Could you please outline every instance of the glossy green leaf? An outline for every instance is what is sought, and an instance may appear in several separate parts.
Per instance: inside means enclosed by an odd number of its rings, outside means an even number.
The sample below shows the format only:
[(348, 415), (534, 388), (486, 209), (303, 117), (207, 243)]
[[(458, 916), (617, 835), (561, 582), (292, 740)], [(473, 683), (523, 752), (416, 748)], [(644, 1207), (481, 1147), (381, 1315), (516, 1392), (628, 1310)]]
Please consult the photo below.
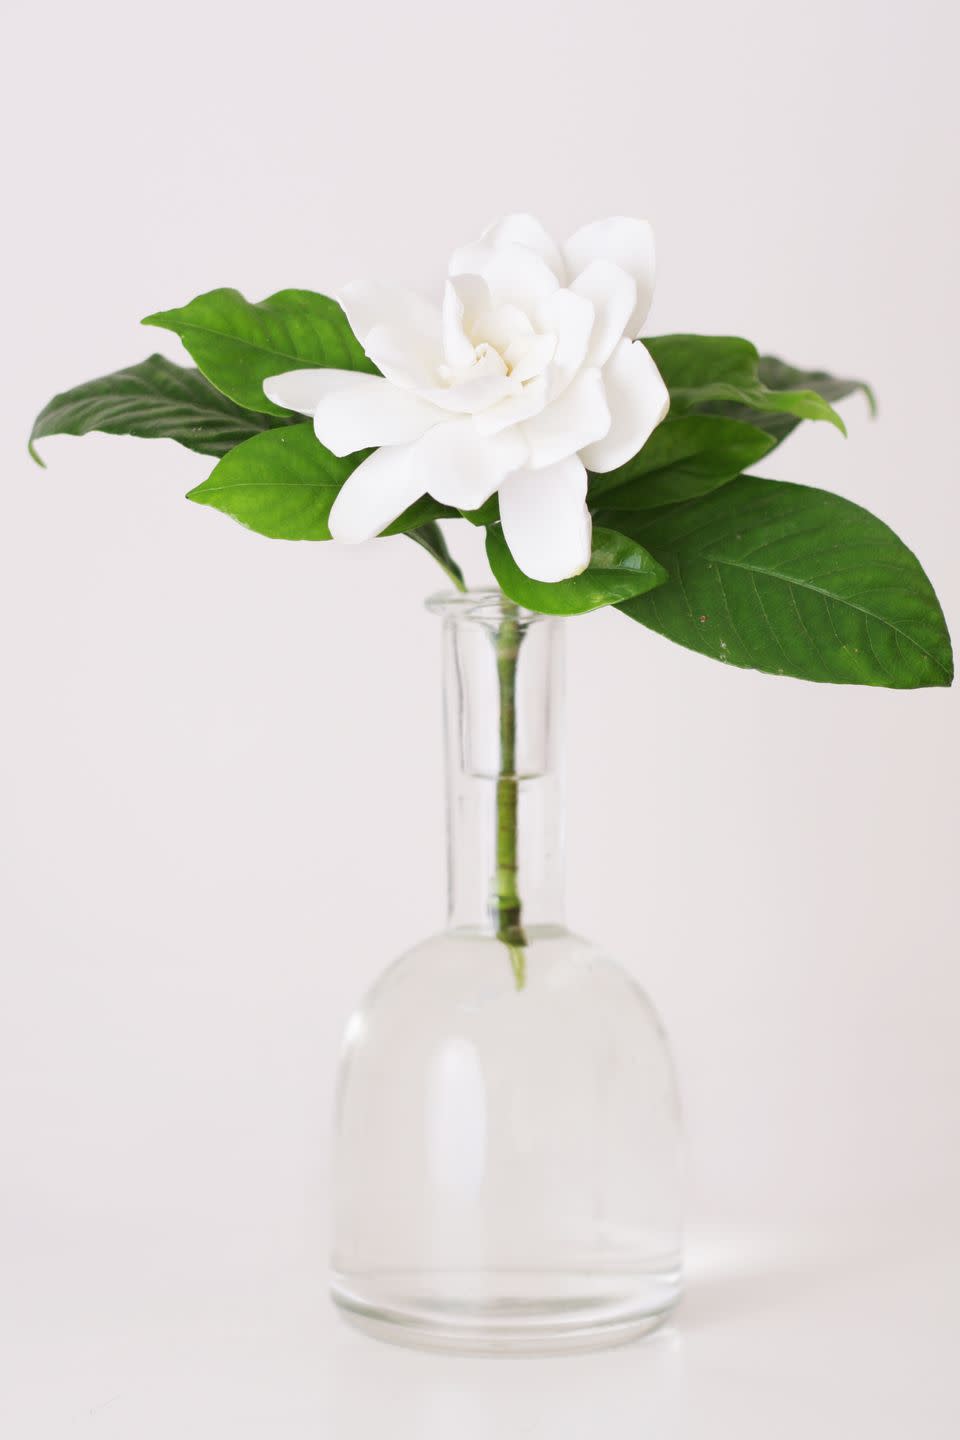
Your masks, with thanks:
[(610, 528), (594, 527), (590, 565), (583, 573), (563, 581), (548, 583), (533, 580), (521, 571), (512, 557), (500, 526), (496, 525), (488, 529), (486, 545), (488, 559), (498, 584), (507, 596), (525, 608), (547, 614), (567, 615), (587, 612), (644, 593), (668, 579), (666, 572), (639, 543)]
[(883, 522), (852, 502), (821, 490), (743, 475), (712, 494), (654, 512), (617, 512), (611, 518), (663, 564), (672, 578), (655, 592), (623, 603), (624, 613), (682, 645), (729, 664), (817, 681), (909, 688), (950, 684), (953, 668), (949, 634), (935, 593), (914, 555)]
[(863, 380), (836, 377), (823, 370), (805, 370), (792, 366), (776, 357), (767, 355), (759, 357), (759, 377), (762, 383), (772, 390), (777, 391), (810, 388), (830, 402), (838, 401), (858, 391), (864, 395), (871, 415), (875, 416), (877, 412), (876, 398), (871, 386)]
[[(827, 420), (844, 430), (843, 423), (829, 403), (861, 390), (875, 412), (874, 395), (865, 382), (834, 377), (823, 371), (801, 371), (773, 357), (760, 357), (751, 342), (733, 337), (681, 335), (656, 337), (645, 341), (671, 391), (671, 411), (638, 454), (611, 473), (591, 476), (588, 502), (591, 508), (648, 509), (709, 493), (758, 463), (805, 418)], [(500, 519), (496, 495), (479, 509), (462, 513), (473, 525), (490, 526)]]
[(248, 301), (238, 290), (225, 288), (203, 293), (184, 307), (150, 315), (142, 322), (176, 332), (206, 377), (222, 392), (241, 405), (255, 412), (283, 416), (288, 413), (268, 400), (263, 391), (263, 382), (270, 376), (300, 368), (336, 368), (377, 373), (350, 328), (343, 310), (334, 300), (313, 292), (294, 289), (281, 291), (256, 304)]
[(405, 533), (433, 557), (457, 589), (463, 592), (467, 589), (461, 568), (452, 557), (444, 535), (437, 521), (430, 521)]
[[(876, 398), (870, 386), (864, 381), (835, 377), (823, 371), (804, 371), (791, 366), (773, 356), (760, 356), (758, 371), (760, 381), (771, 390), (809, 389), (815, 391), (825, 400), (833, 404), (859, 391), (865, 396), (871, 416), (877, 413)], [(800, 423), (800, 418), (795, 415), (757, 410), (750, 406), (726, 402), (702, 406), (704, 413), (735, 419), (765, 431), (773, 437), (776, 443), (782, 442)]]
[(272, 538), (320, 540), (330, 539), (328, 519), (331, 506), (345, 480), (365, 455), (336, 458), (317, 441), (310, 422), (268, 430), (228, 452), (205, 481), (188, 493), (188, 499), (220, 510), (247, 527)]
[(801, 419), (826, 420), (846, 434), (842, 419), (822, 395), (813, 389), (772, 389), (760, 379), (758, 351), (750, 342), (740, 338), (692, 335), (671, 335), (644, 340), (670, 392), (672, 414), (676, 416), (707, 406), (732, 403), (763, 413), (785, 413)]
[[(752, 425), (713, 416), (690, 415), (662, 421), (639, 453), (614, 471), (589, 476), (588, 506), (592, 509), (648, 509), (707, 493), (735, 477), (764, 457), (777, 443), (776, 438)], [(475, 526), (490, 527), (499, 521), (498, 497), (494, 494), (481, 508), (460, 513)]]
[(53, 398), (39, 414), (31, 431), (30, 450), (37, 462), (43, 464), (33, 445), (38, 439), (55, 434), (81, 435), (94, 431), (148, 438), (169, 438), (203, 454), (218, 456), (278, 421), (241, 409), (214, 387), (196, 369), (179, 366), (158, 354), (138, 364), (82, 384)]
[(461, 516), (475, 526), (480, 527), (487, 527), (497, 524), (500, 518), (499, 509), (499, 501), (498, 494), (493, 494), (480, 508), (458, 512)]
[[(615, 471), (589, 475), (588, 505), (592, 509), (647, 509), (703, 494), (727, 482), (763, 458), (777, 443), (776, 438), (752, 425), (712, 415), (688, 415), (666, 418), (653, 432), (643, 449)], [(499, 521), (498, 497), (494, 494), (481, 508), (461, 513), (473, 525), (490, 527)]]
[[(189, 492), (187, 498), (222, 511), (245, 526), (267, 537), (294, 540), (329, 540), (328, 518), (333, 502), (346, 479), (370, 452), (360, 452), (345, 458), (336, 457), (318, 442), (310, 422), (275, 428), (262, 433), (229, 451), (206, 480)], [(410, 507), (385, 531), (386, 535), (405, 533), (453, 513), (426, 496)]]
[(705, 494), (731, 480), (761, 459), (776, 445), (776, 439), (751, 425), (720, 417), (694, 415), (666, 419), (654, 431), (641, 451), (617, 470), (590, 477), (588, 501), (592, 508), (647, 509)]

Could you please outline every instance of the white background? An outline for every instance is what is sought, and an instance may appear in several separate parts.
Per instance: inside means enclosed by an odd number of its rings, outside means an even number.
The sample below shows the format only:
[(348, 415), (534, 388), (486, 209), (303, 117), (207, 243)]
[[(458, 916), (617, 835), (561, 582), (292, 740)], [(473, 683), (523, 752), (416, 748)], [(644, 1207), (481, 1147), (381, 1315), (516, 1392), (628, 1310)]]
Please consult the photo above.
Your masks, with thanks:
[[(659, 1004), (680, 1064), (691, 1145), (691, 1294), (675, 1325), (645, 1345), (560, 1363), (447, 1360), (380, 1347), (340, 1327), (325, 1302), (328, 1113), (339, 1032), (353, 1003), (395, 953), (439, 924), (442, 897), (438, 624), (420, 604), (441, 578), (404, 538), (356, 549), (268, 542), (181, 497), (211, 466), (173, 444), (98, 437), (46, 441), (44, 473), (23, 449), (32, 416), (53, 392), (178, 343), (136, 320), (220, 284), (257, 298), (291, 284), (329, 291), (358, 276), (436, 288), (448, 252), (501, 212), (532, 209), (559, 235), (609, 212), (646, 214), (656, 227), (661, 268), (651, 330), (741, 333), (791, 360), (873, 380), (882, 418), (848, 401), (849, 441), (823, 425), (795, 435), (766, 472), (839, 490), (876, 510), (917, 550), (956, 624), (958, 618), (956, 17), (940, 0), (698, 4), (445, 3), (72, 5), (9, 5), (2, 103), (7, 214), (2, 555), (0, 1162), (1, 1413), (14, 1440), (42, 1437), (482, 1437), (956, 1435), (960, 1417), (955, 1390), (960, 990), (957, 974), (957, 701), (954, 693), (835, 689), (720, 668), (606, 612), (569, 624), (570, 915), (575, 927), (618, 952)], [(479, 581), (482, 557), (473, 534), (460, 548)]]

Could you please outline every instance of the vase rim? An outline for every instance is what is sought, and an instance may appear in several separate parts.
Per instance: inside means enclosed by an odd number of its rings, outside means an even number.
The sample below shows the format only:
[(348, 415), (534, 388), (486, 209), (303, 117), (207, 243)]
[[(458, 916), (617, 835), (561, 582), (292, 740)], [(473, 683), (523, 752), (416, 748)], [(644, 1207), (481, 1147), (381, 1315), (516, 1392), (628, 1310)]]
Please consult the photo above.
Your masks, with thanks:
[(444, 619), (467, 619), (499, 624), (503, 619), (514, 619), (527, 626), (537, 622), (555, 621), (558, 617), (528, 610), (512, 601), (501, 591), (493, 587), (479, 587), (465, 591), (449, 590), (438, 592), (428, 597), (425, 603), (428, 610)]

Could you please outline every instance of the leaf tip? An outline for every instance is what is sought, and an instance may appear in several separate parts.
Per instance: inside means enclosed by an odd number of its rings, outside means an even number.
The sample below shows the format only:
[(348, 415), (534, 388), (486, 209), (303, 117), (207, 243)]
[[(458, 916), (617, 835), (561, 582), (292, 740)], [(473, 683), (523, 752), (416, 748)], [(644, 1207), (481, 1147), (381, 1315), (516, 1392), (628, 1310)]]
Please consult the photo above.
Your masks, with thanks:
[(46, 463), (42, 458), (36, 449), (34, 443), (32, 436), (28, 443), (28, 452), (36, 464), (41, 468), (46, 469)]
[(653, 561), (652, 575), (653, 579), (650, 589), (656, 588), (668, 582), (671, 578), (671, 574), (667, 568), (653, 557), (651, 557)]
[(952, 688), (955, 676), (952, 655), (945, 664), (939, 664), (925, 676), (906, 685), (893, 687), (912, 690), (921, 689), (931, 689)]
[(819, 401), (817, 412), (809, 415), (809, 418), (825, 420), (834, 426), (846, 439), (848, 435), (847, 426), (836, 408), (814, 392), (808, 392)]
[(935, 684), (942, 688), (950, 688), (954, 683), (955, 673), (953, 647), (944, 622), (945, 634), (945, 649), (944, 658), (941, 664), (941, 675)]

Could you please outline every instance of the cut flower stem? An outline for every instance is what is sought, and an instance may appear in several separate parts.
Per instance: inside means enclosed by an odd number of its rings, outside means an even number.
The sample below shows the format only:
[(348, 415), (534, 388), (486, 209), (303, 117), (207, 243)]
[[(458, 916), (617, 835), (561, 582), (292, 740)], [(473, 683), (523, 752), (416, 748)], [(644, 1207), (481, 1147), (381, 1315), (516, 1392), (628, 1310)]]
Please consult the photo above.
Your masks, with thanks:
[(518, 882), (518, 777), (516, 771), (516, 687), (519, 651), (524, 634), (516, 612), (502, 620), (495, 635), (499, 692), (499, 768), (496, 786), (496, 837), (495, 880), (491, 906), (498, 939), (507, 947), (518, 991), (524, 987), (526, 976), (526, 938), (522, 923), (522, 907)]

